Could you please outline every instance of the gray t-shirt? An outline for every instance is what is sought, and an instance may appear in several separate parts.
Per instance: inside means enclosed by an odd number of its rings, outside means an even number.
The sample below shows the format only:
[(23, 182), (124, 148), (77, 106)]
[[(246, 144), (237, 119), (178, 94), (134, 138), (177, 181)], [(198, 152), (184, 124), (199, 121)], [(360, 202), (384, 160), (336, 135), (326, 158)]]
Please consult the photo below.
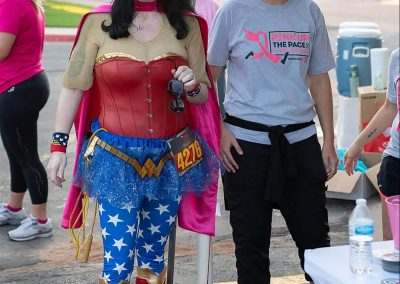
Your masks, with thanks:
[[(400, 58), (399, 53), (399, 49), (392, 52), (389, 65), (388, 77), (387, 94), (387, 99), (398, 107), (400, 111), (400, 102), (399, 83), (400, 85), (399, 78), (400, 68), (399, 64)], [(396, 117), (393, 122), (391, 130), (391, 137), (387, 147), (385, 150), (383, 155), (384, 157), (389, 155), (400, 159), (400, 155), (399, 126), (399, 111)]]
[[(227, 62), (228, 78), (227, 91), (224, 106), (226, 111), (232, 116), (270, 126), (302, 123), (310, 121), (315, 117), (314, 103), (309, 93), (309, 87), (307, 75), (316, 75), (325, 73), (334, 68), (335, 64), (323, 16), (317, 4), (311, 0), (290, 0), (280, 5), (272, 5), (259, 0), (229, 0), (221, 8), (216, 17), (210, 34), (208, 56), (208, 63), (213, 66), (224, 66)], [(238, 139), (264, 144), (270, 144), (268, 137), (265, 133), (248, 130), (230, 125), (226, 125)], [(315, 126), (311, 126), (285, 135), (291, 144), (305, 139), (315, 134), (316, 130)]]

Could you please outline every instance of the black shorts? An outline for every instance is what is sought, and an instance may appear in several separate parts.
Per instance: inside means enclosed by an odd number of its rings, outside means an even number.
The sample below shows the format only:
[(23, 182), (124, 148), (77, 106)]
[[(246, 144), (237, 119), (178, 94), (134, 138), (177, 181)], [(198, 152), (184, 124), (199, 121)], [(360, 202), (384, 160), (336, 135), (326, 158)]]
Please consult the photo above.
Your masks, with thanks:
[(387, 156), (382, 159), (380, 170), (378, 177), (378, 183), (380, 190), (384, 195), (388, 197), (396, 195), (400, 195), (400, 159), (396, 158), (392, 156)]

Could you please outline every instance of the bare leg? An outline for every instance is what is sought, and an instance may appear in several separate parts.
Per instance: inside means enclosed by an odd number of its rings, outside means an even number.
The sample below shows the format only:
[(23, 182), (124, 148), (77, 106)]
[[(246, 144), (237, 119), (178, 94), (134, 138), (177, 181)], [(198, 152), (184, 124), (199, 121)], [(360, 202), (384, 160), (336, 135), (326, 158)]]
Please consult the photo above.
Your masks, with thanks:
[(23, 206), (23, 201), (25, 193), (26, 192), (20, 193), (10, 192), (9, 201), (8, 200), (8, 205), (14, 208), (22, 208)]
[(36, 205), (32, 205), (31, 214), (36, 218), (42, 220), (46, 220), (47, 218), (47, 213), (46, 211), (47, 203), (42, 203), (44, 204)]
[[(32, 205), (31, 211), (33, 216), (38, 219), (42, 220), (46, 220), (47, 218), (47, 213), (46, 211), (47, 207), (47, 203), (43, 203), (43, 204), (36, 205)], [(10, 192), (10, 196), (8, 204), (9, 205), (14, 208), (22, 208), (23, 206), (23, 201), (25, 193), (18, 193)]]

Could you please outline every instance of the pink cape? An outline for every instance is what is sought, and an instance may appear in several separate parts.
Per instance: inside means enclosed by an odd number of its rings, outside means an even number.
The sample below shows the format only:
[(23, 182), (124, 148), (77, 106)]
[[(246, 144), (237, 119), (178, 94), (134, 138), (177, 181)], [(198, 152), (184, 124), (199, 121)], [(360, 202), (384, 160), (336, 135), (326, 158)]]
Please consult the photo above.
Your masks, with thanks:
[[(183, 228), (192, 231), (212, 236), (215, 235), (215, 218), (217, 198), (218, 182), (217, 177), (208, 188), (199, 196), (192, 194), (185, 194), (182, 199), (178, 216), (178, 225)], [(188, 104), (187, 118), (190, 126), (200, 134), (219, 157), (220, 127), (221, 117), (214, 87), (209, 88), (209, 98), (206, 103), (200, 105)], [(90, 123), (98, 114), (99, 101), (95, 94), (91, 89), (84, 93), (77, 115), (74, 122), (77, 138), (76, 158), (73, 172), (75, 173), (77, 168), (77, 160), (82, 147), (86, 132), (88, 131)], [(61, 227), (68, 229), (76, 222), (75, 228), (79, 228), (82, 224), (81, 217), (77, 220), (78, 214), (82, 208), (82, 200), (78, 200), (81, 190), (72, 184), (71, 186), (65, 206)], [(80, 32), (84, 22), (88, 15), (95, 13), (107, 13), (111, 11), (111, 5), (101, 5), (82, 17), (75, 40), (74, 47), (78, 39)], [(198, 19), (202, 35), (203, 45), (205, 54), (207, 50), (207, 38), (208, 30), (206, 21), (202, 18), (194, 14), (190, 14)], [(210, 80), (212, 78), (208, 66), (206, 66)], [(77, 207), (74, 212), (75, 204), (79, 201)]]

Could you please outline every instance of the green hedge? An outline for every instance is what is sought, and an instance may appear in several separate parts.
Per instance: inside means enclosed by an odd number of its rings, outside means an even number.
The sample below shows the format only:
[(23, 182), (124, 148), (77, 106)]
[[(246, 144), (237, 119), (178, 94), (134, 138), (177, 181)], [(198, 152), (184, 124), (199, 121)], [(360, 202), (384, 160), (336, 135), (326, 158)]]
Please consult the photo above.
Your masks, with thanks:
[(78, 5), (67, 3), (55, 1), (47, 0), (44, 5), (46, 17), (46, 27), (77, 27), (83, 14), (84, 14), (93, 8), (89, 6)]

